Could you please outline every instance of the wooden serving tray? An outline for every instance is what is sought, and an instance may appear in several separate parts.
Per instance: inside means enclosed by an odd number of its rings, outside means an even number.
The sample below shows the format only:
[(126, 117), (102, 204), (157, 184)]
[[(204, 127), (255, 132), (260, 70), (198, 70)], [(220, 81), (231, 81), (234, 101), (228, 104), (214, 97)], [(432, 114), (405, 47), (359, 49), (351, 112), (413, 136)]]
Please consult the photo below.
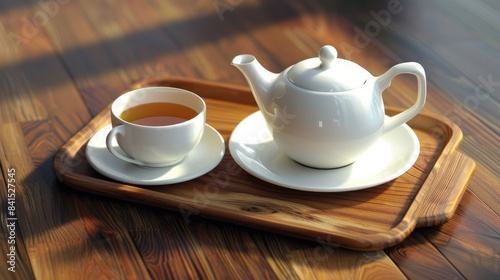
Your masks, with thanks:
[[(169, 86), (187, 89), (201, 95), (207, 103), (207, 122), (221, 133), (226, 142), (226, 153), (220, 164), (208, 174), (188, 182), (161, 186), (137, 186), (124, 184), (102, 176), (91, 168), (85, 157), (86, 142), (98, 131), (109, 123), (109, 107), (97, 115), (93, 120), (66, 143), (55, 156), (54, 167), (59, 180), (69, 187), (83, 191), (182, 212), (187, 219), (191, 215), (198, 215), (329, 244), (357, 250), (377, 250), (392, 246), (400, 242), (416, 228), (437, 225), (448, 221), (455, 211), (475, 170), (475, 163), (456, 150), (462, 139), (462, 132), (456, 125), (437, 116), (421, 114), (408, 123), (418, 136), (421, 147), (420, 155), (414, 166), (403, 175), (392, 181), (369, 189), (340, 193), (317, 193), (294, 190), (276, 186), (251, 176), (238, 166), (229, 153), (227, 146), (230, 134), (239, 122), (258, 109), (248, 88), (182, 78), (169, 78), (158, 80), (148, 80), (138, 84), (133, 88), (149, 86)], [(386, 114), (393, 115), (400, 110), (386, 107)]]

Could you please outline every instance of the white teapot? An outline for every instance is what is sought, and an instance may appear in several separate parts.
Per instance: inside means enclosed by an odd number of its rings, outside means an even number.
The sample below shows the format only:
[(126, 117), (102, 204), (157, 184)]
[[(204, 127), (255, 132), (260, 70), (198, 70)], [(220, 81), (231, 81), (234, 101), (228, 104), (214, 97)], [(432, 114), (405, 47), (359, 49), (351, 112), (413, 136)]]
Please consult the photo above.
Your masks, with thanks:
[[(354, 62), (338, 58), (336, 49), (331, 46), (323, 46), (319, 52), (319, 57), (307, 59), (291, 66), (279, 74), (272, 73), (261, 66), (254, 56), (245, 54), (236, 56), (231, 63), (245, 75), (275, 143), (292, 159), (306, 166), (317, 168), (337, 168), (351, 164), (371, 146), (379, 137), (416, 116), (424, 105), (426, 96), (426, 80), (424, 68), (416, 62), (402, 63), (394, 66), (381, 76), (374, 77), (366, 70)], [(393, 78), (399, 74), (414, 74), (418, 80), (417, 98), (415, 104), (408, 109), (392, 117), (386, 117), (381, 93), (389, 87)]]

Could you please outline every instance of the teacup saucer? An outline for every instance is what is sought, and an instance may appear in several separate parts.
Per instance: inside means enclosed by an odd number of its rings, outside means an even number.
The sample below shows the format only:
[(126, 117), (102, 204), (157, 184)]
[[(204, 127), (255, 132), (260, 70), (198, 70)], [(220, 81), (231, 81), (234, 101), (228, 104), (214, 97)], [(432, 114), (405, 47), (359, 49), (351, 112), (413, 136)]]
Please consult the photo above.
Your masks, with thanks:
[(400, 176), (413, 166), (417, 159), (420, 151), (420, 146), (417, 136), (409, 126), (405, 124), (382, 136), (373, 147), (354, 163), (345, 167), (334, 169), (316, 169), (304, 166), (294, 161), (287, 156), (278, 148), (268, 130), (261, 112), (259, 111), (252, 114), (239, 123), (230, 137), (229, 146), (230, 153), (236, 162), (246, 171), (256, 177), (279, 186), (305, 191), (320, 192), (340, 192), (358, 190), (376, 186), (392, 180)]
[[(91, 166), (98, 172), (103, 175), (116, 180), (127, 183), (141, 185), (161, 185), (178, 183), (190, 180), (203, 175), (207, 173), (217, 166), (221, 161), (225, 151), (224, 141), (221, 135), (212, 127), (207, 124), (204, 129), (204, 133), (200, 142), (195, 149), (188, 154), (181, 162), (174, 166), (153, 168), (147, 167), (141, 167), (121, 160), (111, 154), (107, 149), (105, 141), (106, 136), (111, 129), (111, 125), (104, 127), (93, 136), (88, 143), (86, 149), (86, 156)], [(118, 146), (115, 141), (114, 145)]]

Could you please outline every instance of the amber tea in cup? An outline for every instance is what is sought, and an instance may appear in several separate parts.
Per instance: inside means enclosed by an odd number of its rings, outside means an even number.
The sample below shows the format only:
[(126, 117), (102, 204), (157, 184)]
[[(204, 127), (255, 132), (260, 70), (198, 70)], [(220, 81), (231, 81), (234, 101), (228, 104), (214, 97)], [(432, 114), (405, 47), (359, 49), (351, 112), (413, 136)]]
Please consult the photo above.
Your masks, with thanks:
[(203, 134), (206, 120), (206, 105), (201, 97), (189, 91), (177, 88), (167, 87), (149, 87), (134, 90), (123, 94), (114, 101), (111, 107), (111, 122), (113, 127), (107, 136), (106, 143), (108, 150), (119, 159), (141, 166), (150, 167), (165, 167), (179, 163), (192, 150), (197, 146)]
[(120, 118), (128, 122), (141, 125), (152, 126), (162, 126), (178, 124), (194, 118), (198, 113), (193, 109), (187, 106), (180, 104), (165, 102), (156, 102), (154, 103), (148, 103), (142, 104), (126, 109), (120, 114)]

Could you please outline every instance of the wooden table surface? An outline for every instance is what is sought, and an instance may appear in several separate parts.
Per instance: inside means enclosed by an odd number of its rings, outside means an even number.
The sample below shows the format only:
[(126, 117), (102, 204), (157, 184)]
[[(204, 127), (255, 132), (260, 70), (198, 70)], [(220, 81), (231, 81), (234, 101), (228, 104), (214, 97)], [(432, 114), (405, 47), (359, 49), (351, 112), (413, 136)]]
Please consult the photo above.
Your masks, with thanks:
[[(1, 213), (0, 279), (161, 279), (166, 278), (251, 279), (352, 279), (380, 277), (384, 279), (498, 279), (500, 272), (500, 172), (499, 168), (500, 144), (500, 3), (495, 0), (422, 1), (400, 0), (369, 1), (229, 0), (191, 0), (187, 1), (139, 0), (1, 0), (0, 5), (0, 165), (3, 177), (0, 181)], [(280, 72), (290, 65), (315, 55), (325, 43), (336, 46), (341, 57), (355, 61), (374, 75), (380, 75), (393, 65), (405, 61), (415, 61), (424, 65), (428, 80), (428, 99), (423, 111), (439, 114), (453, 121), (462, 129), (464, 136), (460, 151), (477, 162), (477, 170), (454, 216), (444, 225), (417, 229), (400, 244), (380, 251), (359, 252), (208, 219), (193, 215), (188, 222), (179, 213), (76, 191), (58, 182), (51, 162), (60, 147), (112, 101), (134, 83), (144, 79), (177, 76), (242, 85), (247, 85), (240, 72), (228, 64), (239, 53), (252, 53), (271, 71)], [(415, 81), (410, 77), (398, 77), (384, 95), (385, 105), (407, 107), (414, 101)]]

